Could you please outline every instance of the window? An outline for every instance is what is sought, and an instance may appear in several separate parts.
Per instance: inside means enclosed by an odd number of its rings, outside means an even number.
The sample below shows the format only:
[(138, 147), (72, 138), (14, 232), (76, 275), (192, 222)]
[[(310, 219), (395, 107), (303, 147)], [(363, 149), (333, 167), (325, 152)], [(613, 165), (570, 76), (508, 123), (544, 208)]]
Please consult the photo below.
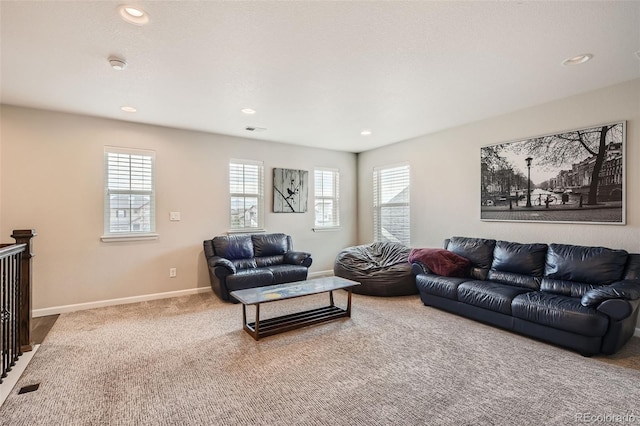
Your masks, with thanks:
[(247, 230), (252, 231), (263, 229), (264, 203), (264, 188), (263, 167), (262, 162), (243, 160), (231, 160), (229, 167), (230, 203), (230, 225), (232, 231), (242, 231)]
[(410, 242), (410, 207), (409, 203), (410, 189), (410, 183), (409, 164), (390, 167), (383, 167), (374, 169), (373, 177), (374, 201), (374, 240), (402, 243), (408, 246)]
[(335, 169), (314, 169), (314, 176), (315, 210), (315, 227), (320, 228), (340, 227), (339, 212), (339, 171)]
[(147, 151), (109, 147), (105, 147), (105, 186), (104, 231), (103, 241), (116, 238), (158, 237), (155, 233), (155, 195), (154, 174), (155, 152)]

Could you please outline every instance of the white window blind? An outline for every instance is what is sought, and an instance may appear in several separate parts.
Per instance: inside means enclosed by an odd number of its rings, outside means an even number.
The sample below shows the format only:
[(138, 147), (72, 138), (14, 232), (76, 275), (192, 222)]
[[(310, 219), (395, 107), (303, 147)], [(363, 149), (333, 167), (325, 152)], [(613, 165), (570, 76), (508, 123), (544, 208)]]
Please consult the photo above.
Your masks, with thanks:
[(263, 228), (264, 206), (264, 179), (263, 166), (262, 162), (246, 160), (231, 160), (229, 167), (230, 203), (230, 225), (232, 230), (255, 230)]
[(410, 175), (409, 165), (400, 165), (396, 166), (375, 168), (373, 173), (374, 205), (374, 241), (385, 241), (401, 243), (408, 246), (410, 242)]
[(155, 152), (109, 147), (105, 147), (105, 193), (104, 230), (105, 236), (116, 236), (148, 234), (155, 233), (155, 195), (154, 174)]
[(340, 226), (339, 209), (339, 171), (336, 169), (319, 169), (314, 169), (315, 227), (322, 228), (336, 227)]

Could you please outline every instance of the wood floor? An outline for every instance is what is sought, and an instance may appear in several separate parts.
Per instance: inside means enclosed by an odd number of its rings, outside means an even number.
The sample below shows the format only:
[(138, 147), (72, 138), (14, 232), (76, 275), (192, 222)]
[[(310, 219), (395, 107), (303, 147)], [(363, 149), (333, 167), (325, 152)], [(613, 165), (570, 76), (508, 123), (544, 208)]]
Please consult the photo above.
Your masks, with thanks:
[(50, 315), (52, 316), (47, 316), (32, 318), (31, 340), (35, 344), (41, 344), (55, 323), (59, 316), (60, 315)]

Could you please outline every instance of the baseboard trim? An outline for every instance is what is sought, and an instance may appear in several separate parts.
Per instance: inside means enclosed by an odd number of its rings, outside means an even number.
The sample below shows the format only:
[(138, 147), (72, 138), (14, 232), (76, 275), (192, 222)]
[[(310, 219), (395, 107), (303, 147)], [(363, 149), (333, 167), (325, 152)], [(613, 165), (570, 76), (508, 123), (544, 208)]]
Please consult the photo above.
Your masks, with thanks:
[(31, 351), (22, 353), (24, 354), (19, 357), (12, 369), (12, 371), (8, 373), (6, 377), (0, 385), (0, 407), (10, 394), (16, 384), (40, 346), (39, 344), (36, 344)]
[(333, 270), (325, 270), (323, 271), (319, 271), (307, 274), (309, 279), (324, 277), (331, 276), (335, 275), (334, 274)]
[(46, 308), (32, 310), (32, 317), (40, 317), (96, 308), (133, 303), (161, 299), (190, 295), (209, 292), (212, 291), (210, 287), (199, 287), (190, 289), (174, 291), (121, 298), (98, 301), (76, 304), (57, 306)]
[[(91, 302), (77, 304), (57, 306), (39, 309), (35, 309), (31, 312), (33, 317), (39, 317), (90, 309), (118, 305), (168, 298), (204, 293), (212, 291), (210, 287), (199, 287), (191, 289), (150, 294)], [(328, 276), (333, 276), (333, 270), (326, 270), (309, 273), (308, 278), (316, 278)]]

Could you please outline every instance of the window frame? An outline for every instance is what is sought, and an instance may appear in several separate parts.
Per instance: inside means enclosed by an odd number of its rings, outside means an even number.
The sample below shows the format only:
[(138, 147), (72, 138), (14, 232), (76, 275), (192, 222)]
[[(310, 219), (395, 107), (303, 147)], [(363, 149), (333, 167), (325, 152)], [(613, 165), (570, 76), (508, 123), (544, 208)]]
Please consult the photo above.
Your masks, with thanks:
[[(104, 242), (114, 242), (147, 240), (157, 239), (158, 235), (156, 231), (156, 151), (139, 149), (110, 146), (104, 146), (104, 165), (103, 188), (104, 193), (103, 216), (103, 234), (100, 239)], [(113, 231), (113, 225), (111, 215), (111, 201), (110, 194), (130, 195), (149, 195), (149, 229), (141, 231), (130, 229), (126, 231)], [(110, 161), (109, 159), (111, 154), (129, 156), (129, 161), (131, 161), (131, 156), (137, 156), (148, 157), (150, 164), (149, 170), (151, 174), (150, 184), (152, 189), (136, 189), (110, 188)], [(124, 210), (124, 216), (117, 216), (121, 218), (128, 218), (131, 226), (132, 214), (126, 215), (126, 209), (116, 208), (116, 216), (120, 211)], [(132, 178), (130, 172), (129, 177), (129, 186), (131, 186)]]
[[(249, 233), (264, 232), (264, 212), (265, 208), (264, 197), (264, 163), (261, 161), (242, 159), (230, 159), (228, 169), (229, 208), (229, 234), (234, 233)], [(257, 206), (256, 220), (257, 222), (255, 227), (251, 226), (235, 226), (233, 222), (233, 198), (247, 198), (252, 197), (257, 198)], [(243, 167), (252, 166), (257, 167), (257, 176), (258, 180), (257, 185), (257, 192), (232, 192), (232, 165), (242, 165)], [(245, 179), (246, 174), (243, 169), (243, 186), (246, 186)]]
[[(373, 238), (375, 242), (383, 241), (396, 242), (410, 246), (411, 234), (410, 205), (410, 187), (411, 176), (409, 163), (398, 163), (400, 164), (386, 165), (373, 168)], [(382, 235), (383, 208), (406, 207), (407, 210), (404, 225), (407, 231), (407, 240), (403, 241), (396, 237), (394, 241), (387, 238)], [(406, 196), (407, 202), (389, 202), (383, 203), (381, 199), (383, 190), (382, 185), (384, 184), (380, 181), (382, 172), (398, 169), (402, 169), (406, 168), (406, 177), (395, 178), (402, 184), (402, 179), (406, 179), (406, 186), (396, 196), (407, 190)]]
[[(340, 202), (339, 198), (340, 180), (340, 169), (323, 167), (316, 167), (314, 170), (314, 224), (313, 231), (336, 230), (340, 229)], [(332, 215), (333, 219), (331, 223), (327, 224), (321, 224), (318, 220), (315, 208), (316, 202), (319, 200), (332, 200)], [(318, 172), (323, 173), (331, 173), (332, 177), (332, 183), (331, 194), (330, 196), (318, 195), (318, 192), (316, 176)]]

